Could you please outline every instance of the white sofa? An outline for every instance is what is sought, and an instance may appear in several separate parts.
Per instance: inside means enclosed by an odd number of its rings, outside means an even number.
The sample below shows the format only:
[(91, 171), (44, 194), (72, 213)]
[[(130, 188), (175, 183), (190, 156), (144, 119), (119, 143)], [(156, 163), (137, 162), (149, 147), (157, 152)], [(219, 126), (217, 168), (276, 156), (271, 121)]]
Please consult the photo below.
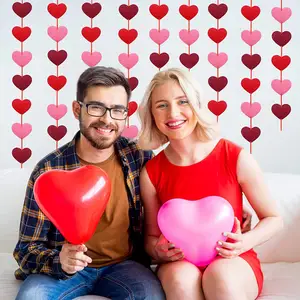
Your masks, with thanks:
[[(272, 194), (278, 204), (285, 222), (285, 229), (276, 237), (256, 249), (263, 264), (263, 269), (265, 276), (264, 288), (259, 300), (283, 300), (300, 299), (300, 189), (300, 175), (278, 174), (266, 173), (266, 179)], [(11, 169), (7, 170), (0, 170), (0, 191), (1, 195), (0, 206), (0, 299), (10, 300), (15, 298), (21, 282), (14, 279), (13, 273), (17, 266), (12, 254), (14, 248), (18, 238), (18, 234), (19, 222), (26, 186), (31, 170), (23, 169)], [(86, 297), (80, 297), (82, 300), (97, 299), (91, 295)], [(257, 221), (254, 216), (253, 225)], [(97, 297), (98, 300), (103, 297)]]

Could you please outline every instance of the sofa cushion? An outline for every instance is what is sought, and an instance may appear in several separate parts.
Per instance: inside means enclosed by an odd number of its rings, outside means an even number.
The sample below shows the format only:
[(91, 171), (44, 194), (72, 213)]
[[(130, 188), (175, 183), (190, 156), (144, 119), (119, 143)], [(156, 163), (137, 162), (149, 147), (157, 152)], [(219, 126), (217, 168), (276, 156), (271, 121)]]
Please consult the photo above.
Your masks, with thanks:
[[(285, 174), (265, 173), (265, 179), (270, 191), (271, 195), (276, 202), (280, 213), (283, 218), (285, 225), (283, 230), (274, 237), (265, 243), (255, 248), (261, 261), (266, 263), (275, 262), (293, 262), (300, 261), (300, 230), (299, 232), (300, 224), (300, 175), (292, 174)], [(254, 212), (253, 219), (253, 227), (257, 224), (258, 220)], [(245, 200), (245, 205), (249, 206), (248, 200)]]
[(279, 263), (275, 263), (267, 264), (269, 263), (262, 264), (263, 273), (265, 278), (262, 293), (258, 299), (261, 300), (292, 300), (300, 299), (300, 287), (299, 282), (300, 266), (300, 262), (294, 263), (286, 263), (283, 262)]

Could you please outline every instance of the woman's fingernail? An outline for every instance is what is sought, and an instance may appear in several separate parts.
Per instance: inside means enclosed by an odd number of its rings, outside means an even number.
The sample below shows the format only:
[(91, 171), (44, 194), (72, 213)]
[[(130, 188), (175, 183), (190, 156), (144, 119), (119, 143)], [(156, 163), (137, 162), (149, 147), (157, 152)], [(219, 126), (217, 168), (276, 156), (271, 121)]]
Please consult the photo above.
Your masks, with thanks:
[(215, 248), (217, 249), (215, 250), (220, 251), (220, 248), (218, 247)]
[(226, 232), (223, 233), (224, 236), (228, 236), (228, 233)]
[(220, 245), (224, 244), (220, 241), (218, 241), (218, 244)]

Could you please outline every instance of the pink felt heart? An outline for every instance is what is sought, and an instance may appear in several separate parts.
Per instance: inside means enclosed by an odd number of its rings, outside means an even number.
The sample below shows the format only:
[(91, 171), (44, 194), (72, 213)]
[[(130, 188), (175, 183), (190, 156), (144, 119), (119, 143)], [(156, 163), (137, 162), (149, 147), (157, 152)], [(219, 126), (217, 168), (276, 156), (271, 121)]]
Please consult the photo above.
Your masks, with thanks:
[(255, 102), (251, 104), (249, 102), (245, 102), (241, 104), (241, 109), (244, 114), (250, 118), (252, 118), (256, 116), (260, 111), (261, 110), (261, 106), (260, 103), (256, 102)]
[(102, 57), (101, 53), (96, 51), (91, 53), (91, 52), (86, 51), (82, 53), (82, 58), (83, 62), (89, 66), (89, 67), (93, 67), (95, 66), (101, 61)]
[(67, 112), (67, 106), (63, 104), (61, 104), (57, 106), (53, 104), (49, 104), (51, 105), (48, 105), (47, 110), (50, 116), (56, 120), (58, 120), (65, 116), (65, 115)]
[(220, 68), (227, 62), (228, 58), (227, 54), (222, 52), (223, 53), (216, 54), (218, 53), (210, 52), (208, 56), (208, 61), (216, 68)]
[(250, 46), (254, 46), (261, 38), (261, 32), (257, 30), (255, 30), (251, 32), (248, 30), (244, 30), (241, 35), (243, 41), (249, 45)]
[(31, 124), (27, 123), (22, 124), (18, 123), (14, 123), (12, 126), (12, 130), (15, 135), (19, 138), (22, 139), (26, 137), (31, 133), (32, 129), (32, 128)]
[(216, 247), (218, 242), (227, 240), (223, 233), (232, 231), (234, 223), (234, 214), (233, 209), (229, 202), (223, 198), (218, 196), (210, 196), (198, 200), (192, 201), (178, 198), (170, 200), (164, 203), (160, 209), (157, 217), (160, 230), (167, 240), (175, 244), (175, 247), (182, 249), (185, 259), (197, 266), (207, 266), (217, 255)]
[(151, 29), (149, 33), (150, 38), (156, 43), (159, 45), (163, 44), (169, 37), (169, 31), (166, 29), (156, 30), (158, 29)]
[(179, 36), (182, 41), (186, 44), (190, 46), (191, 45), (197, 41), (199, 37), (199, 31), (194, 29), (189, 31), (185, 29), (183, 29), (179, 32)]
[(133, 125), (132, 125), (128, 127), (125, 127), (125, 128), (122, 133), (122, 136), (127, 138), (132, 139), (136, 137), (137, 137), (138, 133), (138, 129), (137, 126)]
[(27, 51), (22, 52), (18, 51), (14, 51), (12, 55), (13, 60), (18, 66), (23, 67), (27, 65), (31, 60), (32, 59), (32, 55), (31, 52)]
[(280, 95), (284, 95), (286, 93), (290, 90), (292, 84), (290, 80), (282, 80), (276, 79), (272, 81), (271, 85), (274, 91)]
[(58, 42), (64, 39), (68, 32), (67, 28), (64, 26), (57, 27), (55, 26), (50, 26), (48, 29), (48, 34), (54, 41)]
[(291, 9), (287, 7), (283, 8), (278, 7), (274, 7), (272, 10), (272, 15), (279, 23), (283, 23), (287, 21), (291, 16), (292, 15), (292, 11)]
[(126, 53), (121, 53), (118, 58), (120, 63), (125, 67), (125, 68), (130, 69), (135, 66), (139, 59), (137, 54), (135, 53), (128, 54)]

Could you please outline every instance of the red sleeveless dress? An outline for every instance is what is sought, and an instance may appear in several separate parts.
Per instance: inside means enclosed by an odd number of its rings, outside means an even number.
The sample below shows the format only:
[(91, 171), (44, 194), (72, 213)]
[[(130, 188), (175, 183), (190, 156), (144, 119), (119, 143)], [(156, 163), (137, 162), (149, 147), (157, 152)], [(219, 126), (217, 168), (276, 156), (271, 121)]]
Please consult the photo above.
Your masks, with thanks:
[[(163, 150), (145, 165), (149, 177), (156, 190), (158, 198), (162, 204), (167, 201), (173, 198), (181, 198), (191, 200), (197, 200), (211, 195), (220, 196), (228, 200), (231, 204), (234, 210), (235, 215), (242, 224), (243, 204), (242, 191), (237, 179), (236, 169), (238, 157), (242, 148), (231, 142), (225, 139), (220, 140), (210, 154), (201, 161), (189, 166), (177, 166), (169, 162)], [(263, 274), (261, 270), (260, 262), (255, 252), (252, 249), (240, 255), (251, 267), (256, 277), (259, 293), (260, 294), (263, 284)]]

